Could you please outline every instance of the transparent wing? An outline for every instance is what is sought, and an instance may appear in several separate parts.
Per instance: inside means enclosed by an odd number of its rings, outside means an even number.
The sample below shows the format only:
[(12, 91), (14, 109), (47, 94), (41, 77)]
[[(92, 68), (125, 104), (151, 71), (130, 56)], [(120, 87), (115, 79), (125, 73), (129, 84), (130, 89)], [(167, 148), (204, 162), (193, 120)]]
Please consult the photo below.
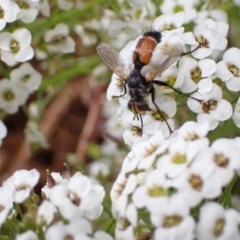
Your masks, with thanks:
[(153, 80), (177, 61), (182, 54), (183, 52), (183, 44), (180, 37), (177, 35), (175, 36), (174, 34), (170, 36), (164, 41), (159, 43), (156, 47), (153, 53), (150, 63), (142, 68), (141, 73), (148, 81), (152, 81)]
[(109, 45), (105, 44), (99, 44), (96, 49), (98, 54), (105, 64), (123, 81), (126, 81), (127, 77), (124, 71), (124, 66), (123, 62), (120, 57), (119, 53), (118, 53), (111, 49)]

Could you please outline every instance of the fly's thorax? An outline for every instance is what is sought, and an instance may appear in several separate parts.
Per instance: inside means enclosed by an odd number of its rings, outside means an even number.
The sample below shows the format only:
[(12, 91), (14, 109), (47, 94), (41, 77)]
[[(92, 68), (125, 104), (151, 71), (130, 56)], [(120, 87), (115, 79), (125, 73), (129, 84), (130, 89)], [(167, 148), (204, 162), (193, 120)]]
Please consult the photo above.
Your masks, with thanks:
[(134, 69), (130, 75), (127, 80), (127, 84), (129, 88), (139, 88), (141, 85), (145, 80), (145, 79), (141, 74), (139, 70), (135, 69)]

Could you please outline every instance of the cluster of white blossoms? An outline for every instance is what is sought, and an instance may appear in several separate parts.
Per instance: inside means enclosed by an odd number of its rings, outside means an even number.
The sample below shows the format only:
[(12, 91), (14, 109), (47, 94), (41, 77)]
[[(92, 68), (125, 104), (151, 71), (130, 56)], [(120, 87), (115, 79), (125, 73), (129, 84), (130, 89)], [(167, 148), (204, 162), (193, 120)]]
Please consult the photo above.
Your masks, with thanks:
[[(222, 138), (215, 141), (210, 145), (207, 136), (210, 126), (208, 122), (194, 123), (196, 122), (187, 122), (169, 138), (165, 138), (161, 130), (155, 132), (151, 138), (135, 145), (125, 159), (120, 173), (111, 191), (111, 197), (113, 205), (112, 211), (117, 221), (115, 233), (116, 239), (135, 239), (136, 228), (140, 226), (146, 232), (150, 223), (154, 228), (153, 235), (153, 239), (161, 240), (168, 239), (182, 239), (189, 240), (196, 239), (201, 240), (210, 239), (240, 239), (239, 229), (240, 219), (240, 213), (233, 209), (225, 210), (219, 203), (210, 201), (218, 198), (222, 194), (223, 190), (234, 178), (235, 172), (240, 169), (240, 163), (239, 159), (240, 153), (239, 138), (231, 139)], [(191, 214), (195, 209), (196, 213), (198, 208), (200, 208), (199, 218), (195, 219)]]
[[(239, 92), (239, 68), (240, 50), (236, 48), (232, 48), (226, 51), (223, 56), (223, 60), (217, 62), (211, 57), (214, 53), (218, 53), (226, 48), (227, 44), (226, 36), (228, 29), (228, 25), (225, 20), (219, 21), (208, 18), (195, 26), (193, 32), (184, 32), (184, 28), (182, 25), (185, 21), (185, 14), (181, 12), (171, 15), (163, 15), (154, 20), (152, 29), (155, 31), (160, 31), (162, 35), (161, 42), (157, 44), (153, 52), (153, 56), (150, 63), (141, 70), (141, 74), (147, 78), (150, 71), (154, 71), (155, 65), (161, 75), (157, 79), (165, 82), (173, 87), (178, 89), (184, 94), (189, 94), (195, 92), (188, 99), (187, 104), (190, 110), (197, 114), (197, 121), (202, 122), (206, 121), (210, 123), (210, 130), (214, 130), (220, 123), (229, 119), (233, 116), (233, 120), (238, 124), (239, 121), (238, 104), (233, 115), (233, 108), (230, 102), (223, 98), (222, 90), (219, 86), (222, 80), (230, 91)], [(134, 113), (127, 109), (127, 105), (130, 98), (128, 94), (123, 97), (119, 98), (120, 107), (117, 111), (120, 121), (125, 129), (123, 136), (125, 143), (131, 146), (138, 142), (151, 137), (156, 130), (161, 129), (166, 137), (170, 135), (169, 127), (174, 130), (174, 123), (173, 118), (177, 111), (177, 101), (166, 94), (174, 91), (167, 87), (161, 87), (154, 84), (155, 94), (155, 101), (161, 112), (157, 111), (156, 107), (153, 103), (150, 94), (146, 100), (152, 110), (147, 112), (142, 116), (143, 124), (143, 131), (139, 134), (138, 130), (141, 126), (141, 123)], [(132, 62), (134, 49), (141, 36), (140, 36), (133, 41), (130, 41), (120, 52), (120, 56), (126, 69), (125, 70), (127, 77), (134, 67)], [(113, 74), (112, 79), (107, 92), (107, 98), (111, 100), (123, 94), (125, 83), (120, 81), (117, 75)], [(192, 57), (187, 53), (186, 46), (190, 47)]]
[[(145, 98), (151, 110), (141, 115), (143, 125), (138, 115), (128, 108), (129, 96), (126, 82), (122, 81), (117, 75), (113, 74), (107, 93), (107, 99), (112, 100), (117, 98), (120, 106), (116, 111), (120, 124), (124, 129), (122, 136), (126, 144), (130, 147), (130, 151), (123, 162), (121, 170), (111, 190), (112, 212), (117, 222), (115, 230), (115, 240), (151, 239), (162, 240), (168, 239), (177, 240), (193, 240), (240, 239), (239, 227), (240, 221), (240, 213), (235, 209), (225, 207), (226, 203), (222, 197), (227, 193), (223, 191), (236, 181), (240, 171), (240, 153), (239, 136), (233, 139), (219, 138), (211, 143), (207, 137), (208, 133), (216, 129), (220, 123), (232, 118), (238, 128), (240, 125), (240, 100), (236, 94), (235, 100), (229, 101), (223, 97), (225, 89), (235, 93), (240, 91), (240, 49), (233, 47), (226, 50), (228, 29), (227, 16), (225, 12), (219, 9), (196, 11), (195, 6), (199, 4), (198, 0), (190, 2), (183, 0), (165, 0), (160, 8), (163, 14), (152, 22), (151, 30), (161, 32), (162, 36), (161, 40), (154, 49), (150, 63), (142, 68), (141, 74), (148, 79), (149, 73), (154, 70), (154, 66), (159, 69), (159, 77), (155, 80), (161, 80), (182, 92), (187, 101), (188, 108), (197, 115), (196, 122), (187, 122), (181, 127), (170, 134), (169, 127), (174, 130), (174, 117), (177, 111), (177, 101), (170, 95), (175, 92), (170, 87), (153, 85), (155, 90), (155, 101), (161, 112), (157, 111), (156, 107), (153, 103), (150, 95)], [(133, 60), (133, 54), (137, 44), (142, 35), (132, 28), (135, 20), (133, 16), (132, 20), (113, 20), (109, 26), (109, 36), (121, 36), (109, 44), (115, 48), (121, 49), (121, 44), (126, 41), (119, 55), (125, 75), (129, 76), (134, 67)], [(139, 7), (145, 5), (151, 16), (155, 11), (150, 1), (129, 1), (130, 4)], [(183, 24), (194, 20), (196, 24), (192, 32), (184, 32)], [(114, 127), (113, 135), (117, 132), (116, 123), (111, 115), (111, 122)], [(140, 16), (139, 22), (149, 29), (147, 20), (144, 24)], [(176, 9), (184, 11), (174, 14)], [(132, 35), (139, 35), (134, 41)], [(112, 134), (110, 126), (108, 133)], [(131, 11), (125, 10), (126, 15)]]
[[(16, 218), (20, 208), (15, 208), (19, 204), (24, 204), (29, 208), (29, 212), (25, 215), (21, 215), (22, 221), (31, 221), (31, 226), (35, 226), (36, 229), (43, 228), (44, 235), (46, 240), (64, 239), (69, 238), (73, 239), (94, 240), (112, 240), (113, 238), (103, 231), (94, 231), (90, 221), (97, 219), (102, 213), (103, 209), (102, 202), (105, 195), (105, 192), (102, 186), (92, 182), (90, 178), (78, 172), (69, 179), (63, 179), (59, 173), (53, 173), (48, 175), (48, 180), (46, 186), (42, 189), (42, 193), (45, 199), (41, 203), (38, 208), (32, 208), (35, 203), (33, 191), (39, 180), (40, 175), (36, 168), (32, 170), (18, 170), (9, 178), (4, 182), (0, 190), (0, 203), (1, 207), (0, 218), (0, 227), (8, 220)], [(38, 240), (38, 231), (28, 230), (16, 236), (15, 240)], [(69, 224), (63, 224), (63, 219), (67, 220)]]

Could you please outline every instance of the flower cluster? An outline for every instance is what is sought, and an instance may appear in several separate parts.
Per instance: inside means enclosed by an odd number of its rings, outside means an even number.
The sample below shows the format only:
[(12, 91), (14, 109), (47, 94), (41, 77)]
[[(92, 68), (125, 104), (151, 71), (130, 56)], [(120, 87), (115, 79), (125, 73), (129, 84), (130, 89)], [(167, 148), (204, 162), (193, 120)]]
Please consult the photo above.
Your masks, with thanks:
[[(100, 123), (104, 133), (102, 145), (97, 149), (99, 158), (88, 165), (89, 177), (85, 171), (79, 172), (77, 167), (70, 164), (64, 178), (58, 173), (47, 173), (47, 183), (41, 190), (41, 200), (33, 191), (39, 187), (40, 173), (35, 169), (29, 170), (23, 169), (17, 171), (3, 183), (0, 189), (0, 238), (20, 240), (53, 240), (57, 239), (86, 240), (114, 240), (138, 240), (142, 239), (165, 240), (193, 240), (240, 239), (239, 229), (240, 217), (239, 208), (234, 208), (239, 195), (230, 203), (236, 181), (240, 174), (240, 140), (235, 129), (240, 128), (240, 49), (227, 39), (231, 34), (227, 13), (223, 10), (229, 3), (216, 9), (213, 3), (196, 0), (164, 0), (159, 3), (149, 0), (119, 0), (115, 1), (93, 0), (86, 1), (80, 0), (0, 0), (0, 60), (2, 64), (0, 84), (0, 113), (1, 119), (10, 114), (15, 114), (21, 106), (27, 117), (25, 132), (26, 141), (32, 144), (32, 150), (50, 147), (47, 138), (40, 130), (42, 116), (49, 103), (70, 79), (79, 78), (79, 74), (90, 75), (92, 86), (101, 80), (106, 81), (107, 66), (99, 63), (94, 51), (100, 42), (107, 42), (110, 46), (103, 44), (107, 53), (99, 54), (104, 61), (114, 72), (106, 93), (108, 100), (119, 99), (114, 102), (105, 101), (102, 103), (104, 124)], [(159, 34), (159, 41), (152, 39), (153, 49), (144, 40), (143, 30), (147, 33), (151, 31)], [(0, 146), (7, 133), (7, 129), (4, 123), (0, 120)], [(136, 84), (128, 85), (134, 69), (140, 83), (137, 90)], [(136, 66), (136, 62), (141, 58), (142, 51), (147, 51), (147, 61)], [(233, 0), (231, 6), (240, 7), (240, 0)], [(119, 53), (114, 52), (111, 48), (118, 49)], [(110, 190), (110, 198), (105, 197)], [(196, 122), (192, 121), (196, 114)]]
[[(30, 221), (32, 226), (34, 225), (36, 229), (40, 228), (44, 228), (45, 240), (64, 239), (71, 236), (74, 239), (89, 239), (98, 240), (105, 239), (112, 240), (111, 236), (102, 231), (97, 231), (93, 233), (93, 230), (90, 221), (98, 218), (101, 214), (103, 209), (102, 204), (105, 192), (102, 186), (94, 183), (87, 177), (78, 172), (72, 176), (69, 180), (63, 179), (59, 173), (53, 173), (48, 175), (48, 181), (46, 185), (42, 190), (43, 195), (45, 199), (37, 209), (32, 207), (36, 204), (36, 196), (33, 192), (33, 189), (38, 182), (40, 175), (36, 169), (31, 170), (21, 170), (17, 171), (9, 178), (4, 182), (2, 187), (0, 190), (1, 207), (0, 220), (0, 225), (3, 226), (7, 220), (15, 220), (20, 213), (22, 223)], [(34, 239), (38, 240), (37, 231), (29, 230), (21, 234), (17, 234), (16, 239)], [(24, 216), (18, 204), (22, 204), (30, 210)], [(62, 219), (68, 220), (68, 224), (63, 224)], [(16, 225), (16, 227), (14, 231), (18, 230)]]
[[(162, 37), (160, 43), (155, 47), (152, 58), (150, 63), (141, 70), (141, 74), (148, 79), (149, 74), (153, 74), (154, 70), (160, 74), (160, 79), (176, 89), (179, 88), (183, 95), (195, 91), (188, 99), (187, 104), (190, 109), (197, 114), (197, 122), (209, 121), (210, 125), (210, 130), (214, 130), (219, 124), (219, 123), (230, 119), (233, 113), (232, 106), (229, 101), (223, 99), (222, 89), (216, 83), (217, 76), (229, 86), (236, 91), (238, 86), (237, 79), (238, 72), (237, 61), (240, 56), (237, 48), (233, 48), (226, 51), (223, 57), (224, 60), (217, 63), (208, 56), (218, 50), (225, 50), (227, 43), (226, 36), (228, 28), (228, 24), (224, 21), (216, 21), (212, 19), (206, 19), (195, 27), (193, 32), (184, 32), (184, 28), (182, 25), (185, 21), (185, 16), (183, 12), (171, 15), (163, 15), (157, 18), (153, 23), (153, 30), (161, 32)], [(132, 112), (127, 109), (127, 104), (130, 99), (127, 93), (120, 101), (120, 107), (118, 111), (121, 123), (126, 129), (123, 134), (124, 142), (132, 147), (137, 142), (147, 139), (157, 130), (161, 129), (165, 136), (169, 136), (169, 128), (174, 129), (174, 123), (173, 118), (176, 114), (177, 106), (175, 99), (165, 95), (165, 93), (173, 92), (171, 88), (161, 87), (154, 85), (155, 93), (154, 100), (161, 112), (157, 111), (156, 107), (149, 95), (146, 100), (152, 110), (142, 115), (143, 127), (142, 132), (138, 130), (141, 124), (138, 117)], [(135, 48), (140, 36), (121, 50), (119, 57), (126, 67), (126, 75), (129, 75), (133, 68), (132, 60)], [(112, 99), (122, 95), (126, 83), (122, 83), (117, 75), (113, 74), (112, 79), (107, 92), (107, 99)], [(184, 44), (191, 46), (191, 52), (193, 57), (185, 56), (181, 57), (184, 53)], [(230, 61), (228, 56), (234, 56)]]
[[(123, 163), (122, 169), (111, 191), (111, 197), (113, 204), (113, 213), (117, 221), (117, 226), (115, 232), (116, 239), (135, 239), (135, 233), (137, 225), (141, 225), (144, 230), (150, 223), (154, 228), (154, 239), (169, 239), (174, 235), (176, 236), (172, 239), (193, 239), (216, 239), (220, 236), (225, 239), (230, 239), (232, 235), (237, 240), (240, 236), (238, 230), (238, 225), (240, 222), (240, 214), (235, 210), (225, 210), (222, 206), (215, 202), (207, 203), (207, 201), (216, 199), (222, 194), (223, 188), (227, 186), (234, 178), (235, 171), (240, 168), (240, 163), (239, 159), (240, 149), (238, 143), (238, 138), (234, 139), (228, 139), (224, 138), (216, 140), (209, 147), (209, 141), (206, 137), (211, 126), (206, 122), (202, 123), (188, 122), (176, 131), (172, 137), (166, 139), (160, 130), (155, 132), (151, 138), (135, 145), (125, 159)], [(201, 205), (201, 210), (199, 214), (199, 219), (197, 222), (190, 213), (197, 210)], [(221, 220), (221, 227), (217, 226)], [(230, 228), (230, 222), (234, 223)], [(209, 215), (209, 210), (213, 213)]]

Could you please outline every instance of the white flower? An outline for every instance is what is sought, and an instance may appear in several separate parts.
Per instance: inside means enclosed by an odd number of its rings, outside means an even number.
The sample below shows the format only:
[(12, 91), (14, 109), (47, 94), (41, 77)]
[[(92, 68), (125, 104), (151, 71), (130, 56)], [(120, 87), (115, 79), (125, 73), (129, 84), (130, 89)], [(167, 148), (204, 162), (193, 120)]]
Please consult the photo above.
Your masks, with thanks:
[(205, 19), (210, 18), (214, 19), (216, 21), (223, 21), (227, 22), (228, 21), (228, 17), (226, 12), (222, 9), (214, 9), (210, 10), (201, 10), (197, 13), (197, 17), (194, 19), (195, 23), (199, 24), (203, 22)]
[(128, 0), (129, 4), (134, 7), (141, 7), (147, 3), (149, 1), (147, 0)]
[(55, 206), (50, 202), (46, 200), (44, 200), (41, 204), (38, 209), (37, 214), (36, 220), (37, 224), (42, 225), (48, 225), (52, 222), (54, 218), (54, 214), (57, 213), (57, 210)]
[(166, 154), (159, 158), (158, 163), (158, 167), (163, 169), (167, 177), (172, 178), (174, 178), (180, 175), (190, 164), (193, 160), (196, 154), (201, 150), (198, 144), (198, 142), (195, 142), (195, 144), (191, 144), (191, 148), (190, 148), (188, 143), (184, 139), (179, 137), (174, 137), (176, 138), (171, 139), (168, 148), (168, 154)]
[(29, 60), (33, 58), (34, 54), (33, 48), (30, 46), (32, 38), (31, 34), (28, 29), (22, 28), (18, 28), (20, 29), (15, 30), (12, 34), (8, 32), (4, 32), (0, 33), (0, 42), (1, 56), (1, 60), (3, 61), (10, 66), (14, 65), (18, 62), (24, 62)]
[(225, 52), (223, 56), (223, 60), (217, 63), (217, 69), (215, 74), (218, 77), (224, 82), (225, 82), (228, 89), (232, 91), (236, 92), (240, 91), (240, 49), (236, 48), (237, 47), (232, 47)]
[(235, 146), (234, 140), (230, 139), (222, 138), (223, 139), (218, 139), (213, 142), (211, 148), (213, 152), (211, 157), (214, 168), (215, 169), (213, 175), (214, 175), (219, 178), (219, 181), (221, 181), (222, 186), (225, 186), (230, 182), (234, 175), (234, 170), (239, 169), (240, 167), (240, 163), (239, 159), (240, 153), (240, 149)]
[(48, 1), (49, 0), (40, 0), (38, 4), (38, 8), (41, 14), (45, 17), (49, 17), (50, 15), (50, 7)]
[(115, 231), (115, 238), (116, 240), (127, 239), (132, 240), (136, 239), (134, 229), (136, 228), (137, 222), (137, 210), (133, 203), (130, 203), (126, 208), (125, 214), (118, 216)]
[(234, 0), (234, 3), (238, 6), (240, 6), (240, 0)]
[(180, 27), (183, 25), (185, 18), (185, 13), (183, 12), (179, 12), (172, 15), (167, 15), (167, 14), (159, 16), (159, 17), (154, 20), (153, 25), (153, 29), (157, 31), (163, 32), (168, 31), (174, 32), (183, 33), (184, 29), (184, 27)]
[[(204, 22), (199, 25), (197, 25), (194, 29), (193, 33), (188, 32), (183, 34), (184, 39), (186, 44), (187, 44), (191, 45), (191, 49), (192, 53), (193, 56), (198, 59), (202, 59), (212, 54), (214, 49), (215, 50), (221, 50), (221, 51), (225, 49), (227, 45), (227, 42), (226, 35), (228, 31), (228, 25), (227, 23), (223, 21), (219, 22), (216, 22), (212, 19), (206, 19)], [(195, 51), (192, 51), (197, 48), (199, 46), (201, 46)]]
[[(129, 156), (129, 158), (130, 159), (126, 158), (126, 163), (124, 160), (123, 166), (126, 172), (127, 171), (128, 171), (138, 169), (147, 169), (151, 167), (159, 154), (165, 152), (169, 144), (169, 142), (165, 137), (162, 131), (161, 130), (157, 130), (148, 140), (135, 145), (132, 150), (132, 155)], [(132, 169), (132, 167), (135, 167), (135, 169)], [(127, 165), (127, 162), (129, 166), (125, 166)], [(124, 163), (126, 164), (124, 167)], [(127, 160), (130, 160), (130, 162), (128, 161)]]
[(101, 230), (99, 230), (95, 232), (94, 235), (94, 240), (104, 240), (102, 239), (107, 240), (113, 240), (112, 236), (111, 236), (107, 233)]
[[(175, 88), (179, 88), (182, 84), (183, 79), (180, 75), (177, 67), (175, 66), (171, 66), (162, 73), (160, 79), (159, 77), (159, 81), (160, 80), (167, 83), (173, 87)], [(169, 93), (174, 91), (174, 90), (166, 86), (161, 86), (161, 90), (165, 93)], [(158, 80), (158, 79), (157, 77), (156, 80)]]
[(5, 28), (6, 24), (15, 21), (17, 18), (17, 14), (18, 14), (20, 10), (17, 4), (9, 0), (0, 0), (1, 17), (0, 18), (0, 30), (1, 30)]
[(233, 115), (232, 117), (234, 122), (239, 129), (240, 127), (240, 98), (239, 98), (234, 110)]
[(0, 146), (2, 143), (2, 139), (6, 137), (7, 133), (7, 129), (5, 125), (1, 120), (0, 123)]
[(47, 172), (47, 182), (45, 186), (43, 187), (41, 191), (42, 191), (42, 196), (43, 194), (44, 198), (49, 199), (49, 194), (51, 190), (55, 185), (63, 183), (67, 183), (68, 181), (67, 179), (63, 179), (63, 177), (59, 174), (61, 173), (54, 172), (53, 171), (50, 175), (49, 172)]
[(217, 85), (213, 83), (213, 87), (211, 91), (205, 94), (201, 94), (197, 92), (191, 95), (193, 97), (200, 100), (200, 101), (195, 100), (190, 98), (188, 98), (187, 104), (190, 109), (194, 112), (198, 114), (197, 118), (199, 122), (206, 121), (210, 122), (210, 130), (211, 130), (215, 129), (218, 125), (220, 120), (221, 121), (225, 121), (231, 117), (232, 113), (232, 107), (230, 103), (226, 100), (222, 98), (222, 92), (221, 88)]
[(211, 91), (213, 86), (212, 80), (211, 80), (210, 76), (215, 72), (216, 68), (216, 63), (211, 59), (204, 59), (199, 61), (199, 62), (194, 59), (189, 57), (184, 57), (186, 58), (182, 58), (179, 62), (179, 73), (178, 80), (182, 83), (179, 87), (182, 92), (187, 93), (192, 92), (198, 89), (199, 93), (204, 94)]
[(77, 219), (69, 224), (70, 225), (65, 225), (61, 222), (56, 224), (49, 227), (46, 232), (45, 235), (46, 240), (66, 240), (70, 235), (72, 239), (79, 240), (89, 240), (93, 239), (87, 236), (91, 234), (92, 234), (92, 228), (91, 224), (85, 219), (83, 218), (79, 218)]
[(158, 215), (156, 214), (151, 214), (151, 220), (156, 227), (156, 229), (154, 233), (154, 239), (161, 240), (171, 239), (174, 240), (190, 240), (194, 239), (195, 222), (192, 216), (190, 216), (190, 212), (188, 207), (182, 198), (178, 196), (176, 196), (171, 198), (168, 204), (163, 213)]
[(18, 233), (15, 239), (16, 240), (38, 240), (38, 237), (36, 233), (31, 230), (29, 230), (23, 233), (19, 234)]
[(214, 167), (211, 163), (212, 160), (211, 149), (207, 148), (200, 151), (194, 159), (192, 163), (179, 177), (174, 179), (174, 185), (177, 189), (177, 193), (185, 200), (190, 207), (195, 207), (200, 203), (202, 199), (213, 199), (219, 196), (222, 192), (222, 185), (219, 179), (214, 173)]
[(74, 40), (70, 37), (68, 36), (69, 34), (69, 30), (68, 26), (64, 23), (61, 23), (57, 25), (56, 26), (54, 29), (46, 31), (45, 34), (44, 39), (47, 44), (48, 44), (47, 47), (48, 51), (53, 53), (57, 52), (64, 53), (71, 53), (75, 51), (75, 44)]
[(170, 199), (169, 194), (169, 181), (165, 176), (165, 175), (158, 170), (153, 170), (146, 176), (145, 183), (137, 188), (134, 192), (132, 196), (132, 200), (133, 202), (137, 208), (141, 208), (146, 207), (149, 212), (153, 214), (159, 214), (163, 213), (168, 205), (169, 199)]
[(185, 122), (179, 129), (178, 128), (177, 135), (182, 137), (187, 141), (195, 141), (202, 138), (206, 137), (209, 131), (209, 123), (207, 122), (198, 123), (190, 121), (187, 121), (189, 122)]
[(187, 13), (185, 17), (185, 23), (187, 23), (194, 19), (195, 18), (197, 13), (195, 7), (195, 6), (198, 2), (198, 0), (186, 1), (188, 0), (175, 0), (177, 1), (171, 0), (164, 0), (164, 1), (160, 8), (162, 13), (167, 14), (172, 14), (174, 13), (176, 9), (178, 9), (183, 12)]
[(40, 176), (39, 172), (35, 169), (30, 170), (30, 171), (23, 169), (24, 170), (19, 170), (17, 171), (9, 178), (3, 183), (3, 187), (8, 187), (6, 188), (12, 189), (13, 193), (14, 202), (18, 203), (22, 203), (24, 201), (30, 196), (31, 192), (35, 186), (38, 182)]
[[(89, 34), (87, 31), (85, 31), (84, 27), (80, 25), (75, 25), (74, 28), (74, 32), (75, 30), (76, 34), (78, 34), (81, 39), (81, 40), (83, 43), (83, 45), (87, 47), (97, 44), (97, 40), (98, 41), (96, 36), (94, 35)], [(94, 73), (93, 74), (94, 76)]]
[(75, 6), (75, 7), (80, 8), (81, 8), (83, 4), (82, 1), (83, 0), (75, 0), (71, 1), (65, 0), (58, 0), (58, 5), (60, 9), (65, 10), (69, 10)]
[(100, 159), (102, 160), (95, 161), (89, 164), (88, 165), (89, 172), (92, 176), (99, 177), (97, 176), (102, 176), (106, 177), (109, 176), (110, 172), (110, 162), (105, 159)]
[(7, 187), (1, 187), (0, 190), (0, 205), (1, 209), (0, 216), (0, 227), (4, 223), (7, 218), (10, 211), (13, 207), (13, 201), (14, 201), (13, 197), (13, 193), (12, 189), (11, 189)]
[(28, 92), (27, 94), (26, 90), (20, 89), (13, 82), (6, 79), (2, 79), (0, 82), (0, 108), (4, 110), (6, 112), (10, 114), (16, 113), (18, 110), (19, 106), (23, 105), (25, 103), (28, 96)]
[[(33, 147), (37, 147), (47, 148), (49, 147), (49, 143), (47, 141), (46, 137), (43, 132), (39, 129), (39, 126), (37, 122), (32, 120), (30, 120), (29, 122), (28, 120), (26, 127), (24, 131), (26, 139), (29, 143), (33, 144)], [(35, 146), (34, 145), (35, 143)]]
[(22, 0), (20, 1), (16, 0), (12, 0), (14, 1), (19, 5), (20, 9), (20, 11), (17, 16), (18, 18), (19, 19), (25, 23), (29, 23), (33, 22), (36, 18), (38, 14), (38, 10), (37, 5), (38, 7), (38, 2), (29, 0)]
[[(161, 114), (151, 100), (150, 104), (150, 108), (154, 110), (150, 114), (153, 120), (149, 122), (149, 130), (151, 127), (151, 123), (152, 125), (154, 123), (155, 126), (156, 127), (152, 127), (154, 132), (159, 129), (161, 129), (165, 137), (169, 136), (171, 132), (170, 133), (170, 129), (172, 132), (174, 129), (174, 122), (172, 118), (175, 116), (177, 110), (176, 101), (172, 98), (165, 96), (161, 94), (160, 95), (158, 91), (155, 91), (155, 102), (161, 112)], [(159, 125), (157, 127), (157, 124), (158, 123)], [(156, 121), (157, 123), (153, 122)]]
[(41, 74), (34, 69), (30, 63), (26, 62), (27, 63), (24, 63), (19, 67), (12, 70), (10, 74), (10, 78), (12, 82), (16, 83), (17, 86), (23, 88), (29, 92), (30, 93), (34, 91), (35, 90), (37, 90), (41, 82), (42, 78)]
[(102, 211), (102, 207), (101, 203), (104, 197), (105, 193), (103, 187), (99, 185), (92, 184), (89, 178), (85, 176), (78, 172), (69, 179), (68, 183), (63, 183), (59, 185), (54, 186), (51, 190), (49, 194), (49, 199), (54, 205), (58, 207), (63, 216), (69, 220), (75, 219), (84, 216), (89, 219), (92, 220), (97, 218), (101, 215)]
[(239, 230), (240, 218), (240, 213), (233, 209), (229, 209), (225, 210), (220, 204), (213, 202), (209, 202), (202, 206), (200, 210), (200, 216), (199, 221), (197, 227), (197, 239), (200, 240), (226, 240), (230, 239), (239, 240), (240, 238)]

